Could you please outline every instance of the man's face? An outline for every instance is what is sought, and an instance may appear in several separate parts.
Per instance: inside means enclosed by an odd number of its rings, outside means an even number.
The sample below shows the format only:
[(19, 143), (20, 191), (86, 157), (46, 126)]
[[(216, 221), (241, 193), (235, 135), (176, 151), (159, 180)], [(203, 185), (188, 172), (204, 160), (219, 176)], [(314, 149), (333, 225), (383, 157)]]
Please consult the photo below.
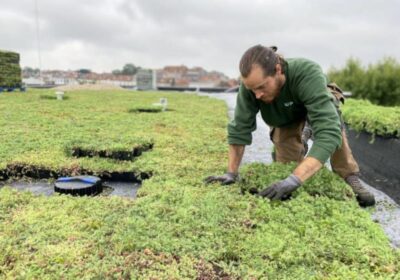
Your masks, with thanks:
[(252, 91), (257, 99), (262, 101), (265, 103), (270, 103), (278, 96), (283, 85), (285, 81), (285, 77), (279, 64), (276, 67), (276, 74), (273, 76), (269, 76), (265, 77), (262, 68), (258, 65), (254, 64), (251, 71), (247, 78), (241, 78), (246, 88)]

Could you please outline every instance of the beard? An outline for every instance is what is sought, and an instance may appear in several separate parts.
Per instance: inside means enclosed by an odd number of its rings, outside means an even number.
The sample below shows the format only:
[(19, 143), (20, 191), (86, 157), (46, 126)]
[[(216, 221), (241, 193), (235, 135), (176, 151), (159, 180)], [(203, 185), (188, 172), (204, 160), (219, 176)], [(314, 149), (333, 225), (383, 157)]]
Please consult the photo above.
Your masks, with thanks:
[(279, 95), (283, 86), (285, 82), (285, 80), (284, 75), (282, 78), (278, 77), (276, 77), (274, 86), (271, 90), (271, 91), (265, 94), (261, 99), (261, 101), (267, 104), (270, 104), (274, 102)]

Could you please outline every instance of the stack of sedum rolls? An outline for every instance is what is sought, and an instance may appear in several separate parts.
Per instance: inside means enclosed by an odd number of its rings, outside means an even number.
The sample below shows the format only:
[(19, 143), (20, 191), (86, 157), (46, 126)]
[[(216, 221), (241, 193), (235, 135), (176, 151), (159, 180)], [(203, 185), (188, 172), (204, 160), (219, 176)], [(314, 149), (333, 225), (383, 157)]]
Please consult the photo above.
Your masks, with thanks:
[(0, 87), (12, 88), (17, 87), (21, 87), (21, 68), (19, 64), (20, 58), (19, 54), (14, 52), (4, 51), (0, 51)]

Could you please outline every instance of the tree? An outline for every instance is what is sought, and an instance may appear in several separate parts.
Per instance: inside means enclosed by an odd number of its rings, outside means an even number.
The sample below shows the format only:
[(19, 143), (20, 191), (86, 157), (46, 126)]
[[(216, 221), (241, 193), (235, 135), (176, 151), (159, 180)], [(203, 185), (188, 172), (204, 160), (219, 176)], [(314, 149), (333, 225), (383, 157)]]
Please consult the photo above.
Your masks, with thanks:
[(31, 73), (35, 70), (31, 67), (27, 66), (23, 68), (24, 73), (25, 72)]
[(24, 67), (22, 71), (25, 78), (26, 77), (34, 77), (39, 76), (40, 72), (41, 71), (37, 68), (34, 68), (27, 66), (25, 67)]
[(121, 75), (122, 73), (122, 71), (118, 69), (116, 69), (112, 71), (112, 74), (117, 75)]
[(330, 69), (328, 73), (330, 80), (336, 82), (342, 89), (351, 91), (353, 97), (358, 98), (367, 99), (373, 103), (379, 105), (389, 106), (400, 105), (400, 65), (394, 58), (386, 57), (374, 64), (371, 64), (367, 67), (363, 67), (359, 60), (352, 58), (348, 60), (344, 68), (340, 69)]
[(89, 69), (79, 69), (78, 72), (80, 74), (87, 74), (91, 73), (91, 70)]
[(135, 75), (140, 68), (141, 67), (138, 67), (131, 63), (128, 63), (124, 65), (122, 72), (122, 74), (127, 75)]

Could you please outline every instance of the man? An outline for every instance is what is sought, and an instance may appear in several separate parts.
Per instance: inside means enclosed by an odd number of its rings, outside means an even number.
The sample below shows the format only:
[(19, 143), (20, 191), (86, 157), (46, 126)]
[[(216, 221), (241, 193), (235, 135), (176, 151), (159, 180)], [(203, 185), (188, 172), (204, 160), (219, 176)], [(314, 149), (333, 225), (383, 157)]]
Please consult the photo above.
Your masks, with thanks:
[[(228, 158), (228, 172), (221, 176), (211, 176), (206, 178), (206, 183), (217, 182), (224, 184), (231, 184), (237, 180), (239, 167), (246, 145), (250, 145), (252, 141), (252, 133), (256, 128), (256, 114), (260, 111), (263, 119), (271, 128), (270, 136), (275, 148), (275, 160), (284, 163), (296, 161), (298, 165), (290, 176), (283, 180), (275, 183), (259, 192), (258, 195), (275, 200), (287, 198), (294, 191), (305, 181), (316, 173), (324, 164), (330, 158), (333, 171), (340, 175), (351, 187), (355, 193), (360, 206), (370, 206), (375, 204), (374, 196), (362, 186), (358, 177), (359, 169), (348, 144), (341, 115), (338, 106), (343, 96), (340, 89), (334, 84), (328, 84), (327, 79), (319, 65), (307, 59), (285, 59), (276, 53), (276, 47), (267, 47), (256, 45), (247, 50), (242, 57), (240, 63), (240, 69), (242, 81), (237, 98), (234, 118), (228, 126), (229, 153)], [(310, 124), (314, 140), (313, 145), (305, 158), (305, 144), (302, 134), (306, 121)]]

